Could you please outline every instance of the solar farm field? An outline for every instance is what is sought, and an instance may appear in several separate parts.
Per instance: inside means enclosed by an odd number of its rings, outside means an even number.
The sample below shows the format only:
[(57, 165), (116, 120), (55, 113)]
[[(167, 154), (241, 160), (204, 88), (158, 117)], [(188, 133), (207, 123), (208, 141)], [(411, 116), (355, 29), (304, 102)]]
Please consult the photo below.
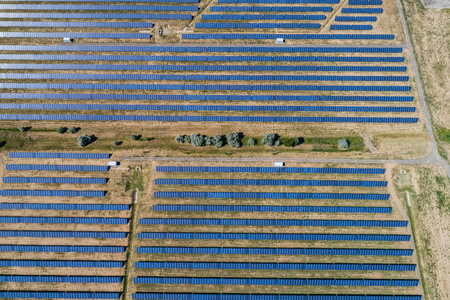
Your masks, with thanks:
[(136, 203), (135, 229), (131, 256), (135, 268), (130, 271), (128, 292), (136, 299), (170, 299), (240, 297), (265, 297), (301, 299), (420, 299), (421, 290), (409, 226), (404, 210), (392, 190), (389, 175), (382, 166), (326, 167), (322, 165), (301, 165), (283, 168), (277, 168), (244, 164), (239, 165), (172, 163), (155, 162), (141, 167), (148, 168), (148, 185)]

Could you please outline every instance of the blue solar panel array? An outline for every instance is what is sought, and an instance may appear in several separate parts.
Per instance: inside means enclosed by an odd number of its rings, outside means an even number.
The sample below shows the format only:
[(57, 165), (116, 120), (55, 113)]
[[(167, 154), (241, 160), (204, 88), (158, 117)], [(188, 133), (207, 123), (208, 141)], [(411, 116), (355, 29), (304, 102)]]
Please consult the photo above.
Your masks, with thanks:
[(112, 155), (108, 153), (72, 153), (50, 152), (9, 152), (9, 157), (12, 158), (50, 158), (73, 159), (109, 159)]
[(138, 232), (138, 238), (147, 239), (197, 239), (230, 240), (228, 239), (237, 240), (292, 240), (315, 241), (410, 241), (410, 235), (398, 235), (376, 234), (283, 234), (261, 233), (211, 233), (203, 232), (199, 233), (195, 232)]
[(71, 267), (80, 268), (78, 267), (87, 268), (92, 268), (90, 267), (99, 268), (121, 268), (125, 265), (123, 261), (81, 261), (47, 260), (0, 260), (0, 267)]
[(198, 6), (165, 6), (143, 5), (49, 5), (27, 4), (0, 4), (0, 10), (20, 10), (18, 11), (27, 10), (70, 10), (75, 11), (88, 10), (97, 11), (101, 10), (116, 11), (191, 11), (195, 12), (198, 11)]
[(106, 184), (108, 180), (107, 178), (82, 178), (60, 177), (3, 177), (3, 183), (38, 183), (61, 184)]
[[(165, 3), (199, 3), (199, 0), (114, 0), (114, 2), (126, 2), (147, 3), (158, 2)], [(106, 2), (103, 0), (47, 0), (44, 2)], [(26, 0), (16, 0), (13, 2), (19, 2), (23, 1), (30, 2), (32, 1)]]
[(13, 38), (17, 37), (26, 38), (62, 38), (66, 37), (75, 38), (105, 38), (120, 39), (124, 38), (143, 39), (148, 39), (152, 36), (150, 34), (142, 33), (91, 33), (69, 32), (0, 32), (0, 38)]
[(257, 29), (255, 28), (262, 29), (300, 29), (298, 28), (307, 29), (316, 29), (322, 26), (318, 23), (196, 23), (194, 28), (218, 29)]
[(297, 95), (293, 96), (287, 95), (192, 95), (140, 94), (78, 94), (74, 93), (68, 94), (28, 93), (0, 93), (0, 99), (71, 99), (94, 100), (176, 100), (189, 101), (193, 100), (198, 101), (353, 101), (376, 102), (413, 102), (413, 96), (329, 96), (307, 95)]
[(333, 10), (331, 6), (323, 7), (307, 7), (285, 6), (287, 7), (279, 6), (262, 7), (254, 6), (230, 6), (232, 7), (224, 6), (211, 6), (210, 9), (211, 12), (330, 12)]
[(119, 299), (121, 293), (113, 292), (23, 292), (25, 291), (15, 292), (4, 291), (0, 293), (0, 298), (23, 298), (32, 299), (30, 298), (39, 299), (57, 298), (64, 299)]
[(349, 0), (348, 4), (351, 5), (382, 5), (382, 0)]
[[(46, 55), (24, 54), (0, 54), (0, 59), (9, 60), (51, 60), (72, 61), (76, 60), (99, 61), (168, 61), (172, 62), (176, 61), (191, 62), (195, 61), (208, 62), (295, 62), (404, 62), (404, 57), (399, 56), (395, 57), (357, 56), (265, 56), (179, 56), (162, 55), (152, 56), (141, 56), (119, 55)], [(232, 66), (205, 66), (208, 67), (234, 67)], [(245, 67), (266, 67), (264, 66), (242, 66)], [(116, 68), (125, 67), (123, 65)], [(275, 66), (279, 68), (284, 66)], [(294, 66), (298, 68), (303, 66)], [(178, 66), (181, 68), (186, 66)], [(163, 64), (161, 67), (165, 67)]]
[(153, 111), (242, 111), (265, 112), (284, 112), (288, 111), (327, 112), (415, 112), (416, 107), (392, 107), (358, 106), (259, 106), (237, 105), (126, 105), (104, 104), (36, 104), (0, 103), (0, 109), (29, 110), (105, 110), (109, 111), (118, 110), (136, 111), (134, 110)]
[(46, 203), (0, 203), (0, 209), (22, 209), (45, 210), (93, 210), (98, 211), (103, 210), (122, 211), (126, 211), (130, 209), (130, 205), (118, 204), (80, 204)]
[(275, 39), (279, 38), (288, 39), (339, 39), (362, 40), (393, 40), (395, 35), (389, 34), (197, 34), (191, 33), (193, 34), (182, 34), (182, 39)]
[[(328, 213), (391, 213), (392, 209), (391, 207), (373, 207), (351, 206), (270, 206), (248, 205), (164, 205), (153, 205), (153, 211), (192, 211), (213, 212), (217, 211), (230, 212), (305, 212)], [(2, 208), (1, 203), (0, 208)]]
[[(239, 14), (241, 15), (231, 14), (202, 14), (202, 20), (325, 20), (327, 16), (323, 15), (245, 15)], [(1, 13), (0, 16), (1, 18)]]
[[(125, 14), (103, 13), (0, 13), (0, 18), (29, 19), (27, 18), (40, 19), (126, 19), (161, 19), (168, 20), (172, 19), (191, 20), (193, 15), (187, 14)], [(130, 2), (128, 0), (124, 2)]]
[(363, 187), (383, 187), (387, 186), (387, 181), (355, 181), (347, 180), (343, 181), (333, 180), (289, 180), (243, 179), (196, 179), (192, 178), (188, 179), (164, 178), (155, 179), (155, 184), (160, 185), (240, 185), (247, 186), (251, 185), (262, 186), (340, 186)]
[(335, 21), (340, 22), (375, 22), (377, 21), (377, 17), (373, 16), (336, 16), (335, 19)]
[(116, 90), (178, 90), (222, 91), (238, 91), (242, 90), (247, 91), (384, 91), (411, 92), (411, 86), (379, 86), (367, 85), (363, 86), (355, 85), (274, 85), (195, 85), (173, 84), (91, 84), (85, 83), (79, 84), (67, 83), (0, 83), (0, 89), (60, 89), (64, 90), (71, 89), (86, 89), (95, 90), (99, 89)]
[[(72, 28), (76, 27), (77, 28), (82, 28), (86, 27), (90, 28), (94, 27), (101, 28), (152, 28), (154, 24), (150, 23), (146, 23), (116, 22), (25, 22), (13, 21), (15, 22), (0, 21), (0, 27), (53, 27), (58, 28), (56, 27)], [(69, 36), (72, 34), (68, 34)]]
[(291, 117), (239, 116), (166, 116), (156, 115), (152, 116), (140, 115), (67, 115), (35, 114), (0, 114), (0, 120), (63, 120), (67, 121), (71, 120), (84, 121), (153, 121), (174, 122), (178, 121), (197, 122), (283, 122), (331, 122), (344, 123), (348, 122), (355, 123), (417, 123), (419, 118), (402, 118), (380, 117)]
[[(139, 219), (139, 225), (182, 225), (223, 226), (314, 226), (337, 227), (407, 227), (409, 221), (390, 221), (368, 220), (317, 220), (305, 219), (301, 220), (285, 219), (210, 219), (188, 218), (143, 218)], [(0, 217), (0, 223), (4, 219), (7, 221), (12, 219), (17, 220), (21, 220), (26, 217)], [(78, 220), (83, 218), (74, 218)]]
[(279, 294), (275, 295), (267, 294), (220, 294), (178, 293), (151, 293), (140, 292), (132, 294), (133, 300), (165, 300), (169, 299), (178, 300), (421, 300), (423, 296), (417, 295), (366, 295), (326, 294), (323, 295), (319, 294)]
[(324, 279), (316, 278), (285, 278), (281, 279), (269, 278), (228, 278), (206, 277), (134, 277), (134, 284), (209, 284), (232, 285), (275, 285), (316, 286), (418, 286), (418, 280), (414, 279), (332, 279), (328, 278)]
[(6, 170), (32, 171), (73, 171), (96, 172), (105, 172), (109, 171), (109, 166), (87, 165), (46, 165), (24, 164), (6, 164)]
[(230, 198), (235, 199), (239, 198), (258, 199), (324, 199), (357, 200), (389, 200), (389, 194), (368, 194), (356, 193), (352, 194), (346, 193), (267, 193), (245, 192), (180, 192), (158, 191), (154, 193), (154, 197), (159, 198)]
[(102, 232), (94, 231), (85, 232), (81, 231), (6, 231), (2, 230), (0, 233), (0, 237), (28, 237), (51, 238), (126, 238), (128, 233), (122, 232), (112, 232), (100, 231)]
[(235, 262), (166, 262), (144, 261), (135, 262), (135, 268), (157, 268), (180, 269), (228, 269), (251, 270), (331, 270), (369, 271), (415, 271), (417, 265), (411, 264), (366, 264), (356, 263), (352, 264), (344, 263), (257, 263)]
[(74, 217), (5, 217), (0, 217), (0, 223), (38, 223), (45, 224), (43, 223), (54, 224), (118, 224), (128, 224), (128, 218), (96, 218)]
[(370, 81), (405, 82), (409, 80), (409, 76), (337, 76), (315, 75), (175, 75), (145, 74), (76, 74), (54, 73), (0, 73), (0, 79), (61, 79), (86, 80), (90, 79), (95, 80), (154, 80), (160, 81), (164, 80), (171, 81), (227, 81)]
[(255, 66), (233, 65), (229, 66), (219, 65), (111, 65), (79, 64), (0, 64), (0, 69), (27, 69), (38, 70), (42, 69), (49, 70), (145, 70), (168, 71), (327, 71), (337, 72), (341, 71), (364, 72), (406, 72), (406, 66), (274, 66)]
[(0, 190), (0, 196), (30, 196), (34, 197), (38, 196), (53, 197), (104, 197), (107, 193), (104, 191), (82, 191), (60, 190)]
[(219, 5), (220, 4), (240, 4), (244, 3), (249, 4), (338, 4), (340, 0), (218, 0)]
[(121, 283), (123, 277), (117, 277), (119, 276), (114, 277), (112, 276), (108, 277), (104, 276), (46, 276), (42, 275), (38, 276), (30, 275), (0, 275), (0, 282), (31, 282), (66, 283)]
[(210, 172), (227, 173), (231, 172), (246, 173), (313, 173), (326, 174), (330, 173), (343, 174), (385, 174), (385, 169), (381, 168), (337, 168), (315, 167), (285, 167), (281, 168), (277, 167), (213, 167), (191, 166), (156, 166), (156, 172)]
[(342, 8), (342, 13), (354, 13), (373, 14), (379, 14), (383, 13), (383, 9), (381, 8)]
[(368, 248), (364, 249), (352, 248), (251, 248), (229, 247), (136, 247), (136, 253), (148, 253), (171, 254), (228, 254), (251, 255), (326, 255), (324, 256), (333, 255), (372, 256), (412, 256), (414, 249), (372, 249)]
[(330, 30), (372, 30), (373, 26), (371, 25), (337, 25), (333, 24), (331, 25), (330, 26)]
[(114, 52), (208, 52), (236, 52), (263, 53), (267, 52), (282, 53), (310, 52), (331, 53), (402, 53), (403, 47), (375, 47), (371, 46), (351, 47), (344, 46), (338, 47), (334, 46), (328, 47), (270, 47), (222, 46), (213, 47), (173, 46), (90, 46), (74, 45), (70, 46), (60, 45), (53, 46), (45, 45), (0, 45), (0, 50), (5, 51), (90, 51), (99, 51), (103, 52), (107, 51)]
[(89, 253), (125, 253), (125, 247), (115, 246), (67, 246), (59, 245), (55, 246), (47, 245), (46, 246), (40, 245), (0, 245), (0, 252), (13, 252), (11, 251), (20, 252), (66, 252)]

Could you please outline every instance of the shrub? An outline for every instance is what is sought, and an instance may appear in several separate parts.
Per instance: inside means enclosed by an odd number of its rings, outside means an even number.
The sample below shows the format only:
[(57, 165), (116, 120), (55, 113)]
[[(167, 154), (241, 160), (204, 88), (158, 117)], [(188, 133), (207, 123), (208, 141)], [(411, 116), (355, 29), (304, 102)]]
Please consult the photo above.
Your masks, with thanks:
[(267, 133), (262, 140), (262, 143), (268, 146), (274, 146), (275, 142), (278, 140), (279, 136), (277, 134), (273, 133)]
[(212, 138), (207, 136), (204, 137), (205, 145), (212, 145), (213, 143)]
[(135, 134), (131, 135), (131, 139), (136, 141), (141, 139), (142, 136), (140, 135), (133, 135)]
[(178, 134), (175, 138), (175, 141), (178, 143), (184, 143), (185, 139), (185, 136), (183, 135)]
[(191, 136), (187, 135), (187, 137), (186, 135), (184, 139), (185, 143), (189, 143), (190, 145), (191, 141)]
[(241, 140), (242, 136), (242, 133), (238, 132), (231, 132), (233, 133), (228, 133), (226, 137), (227, 137), (227, 142), (230, 146), (234, 148), (238, 148), (242, 146)]
[(248, 146), (252, 146), (256, 145), (256, 140), (253, 138), (249, 138), (247, 144)]
[(25, 132), (31, 129), (31, 127), (23, 126), (19, 126), (18, 129), (19, 131), (24, 132)]
[(204, 136), (199, 134), (194, 134), (194, 132), (191, 136), (191, 144), (196, 147), (203, 147), (205, 145), (205, 141)]
[(274, 145), (277, 147), (279, 147), (281, 145), (281, 141), (279, 140), (277, 140)]
[(58, 127), (56, 131), (61, 134), (63, 134), (67, 132), (68, 128), (66, 127)]
[(80, 136), (77, 138), (78, 142), (78, 145), (81, 147), (85, 147), (90, 144), (96, 140), (96, 137), (94, 135), (90, 136), (86, 134), (82, 136)]
[(216, 148), (220, 148), (224, 146), (224, 141), (225, 139), (223, 135), (215, 134), (217, 135), (215, 135), (211, 138), (211, 142), (215, 145)]
[(304, 143), (305, 139), (304, 141), (304, 138), (300, 137), (295, 137), (293, 138), (294, 144), (293, 146), (296, 146)]
[(114, 141), (113, 144), (115, 146), (119, 146), (123, 143), (120, 141)]
[(224, 143), (223, 141), (218, 141), (220, 142), (215, 143), (214, 147), (215, 145), (215, 148), (219, 148), (223, 147)]
[(67, 131), (72, 134), (73, 134), (79, 131), (81, 128), (73, 127), (72, 127)]
[(287, 147), (291, 147), (295, 146), (295, 142), (294, 138), (283, 138), (282, 140), (282, 144), (286, 146)]
[(350, 142), (346, 139), (341, 139), (336, 143), (338, 143), (338, 147), (342, 149), (346, 149), (350, 146)]

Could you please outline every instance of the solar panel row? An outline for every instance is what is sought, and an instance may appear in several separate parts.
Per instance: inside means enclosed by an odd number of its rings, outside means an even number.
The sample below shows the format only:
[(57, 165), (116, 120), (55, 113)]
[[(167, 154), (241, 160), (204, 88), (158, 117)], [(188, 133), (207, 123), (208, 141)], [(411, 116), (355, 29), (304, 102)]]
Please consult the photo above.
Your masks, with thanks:
[(20, 10), (18, 11), (27, 10), (53, 10), (51, 11), (65, 10), (78, 11), (85, 10), (100, 11), (98, 10), (119, 11), (194, 11), (194, 12), (198, 11), (198, 6), (165, 6), (143, 5), (48, 5), (26, 4), (0, 4), (0, 10)]
[(140, 22), (142, 23), (120, 22), (20, 22), (16, 21), (12, 22), (4, 21), (0, 21), (0, 27), (56, 27), (73, 28), (77, 27), (82, 28), (96, 28), (94, 27), (101, 28), (152, 28), (154, 24), (150, 23), (146, 23)]
[(61, 184), (106, 184), (108, 180), (107, 178), (84, 178), (62, 177), (3, 177), (3, 183), (38, 183)]
[(51, 224), (118, 224), (128, 224), (128, 218), (95, 218), (73, 217), (0, 217), (0, 223), (37, 223), (46, 224), (44, 223)]
[(107, 65), (103, 64), (99, 65), (93, 64), (0, 64), (0, 69), (20, 69), (43, 70), (144, 70), (167, 71), (278, 71), (308, 71), (341, 72), (405, 72), (407, 67), (401, 66), (269, 66), (256, 66), (234, 65)]
[(272, 29), (317, 29), (322, 26), (318, 23), (196, 23), (194, 28), (215, 29)]
[(50, 152), (9, 152), (9, 157), (12, 158), (50, 158), (73, 159), (109, 159), (112, 155), (108, 153), (72, 153)]
[(267, 15), (247, 15), (239, 14), (241, 15), (231, 14), (202, 14), (202, 20), (325, 20), (327, 16), (323, 15), (277, 15), (273, 14)]
[(217, 105), (213, 106), (209, 105), (126, 105), (104, 104), (23, 104), (0, 103), (0, 109), (31, 110), (112, 110), (130, 110), (134, 111), (138, 110), (149, 111), (232, 111), (273, 112), (299, 111), (328, 112), (415, 112), (415, 107), (383, 107), (361, 106), (233, 106)]
[(125, 211), (130, 209), (130, 205), (118, 204), (69, 204), (63, 203), (65, 204), (59, 203), (0, 203), (0, 209), (22, 209), (45, 210), (92, 210), (97, 211), (102, 210)]
[(400, 118), (378, 117), (269, 117), (259, 116), (255, 117), (239, 116), (165, 116), (157, 115), (153, 116), (141, 115), (64, 115), (38, 114), (0, 114), (0, 120), (58, 120), (99, 121), (159, 121), (174, 122), (178, 121), (185, 122), (312, 122), (363, 123), (417, 123), (419, 118)]
[[(125, 14), (117, 13), (119, 14), (109, 13), (0, 13), (0, 18), (28, 19), (120, 19), (124, 20), (129, 19), (163, 19), (167, 20), (172, 19), (176, 19), (191, 20), (193, 15), (187, 14)], [(124, 2), (130, 2), (128, 0)]]
[(144, 94), (78, 94), (74, 93), (70, 94), (26, 93), (0, 93), (0, 99), (78, 99), (93, 100), (97, 99), (124, 100), (178, 100), (183, 101), (187, 100), (212, 101), (336, 101), (340, 101), (397, 102), (412, 102), (414, 97), (408, 96), (329, 96), (307, 95), (297, 95), (293, 96), (285, 95), (186, 95)]
[(154, 180), (156, 185), (229, 185), (248, 186), (252, 185), (261, 186), (340, 186), (363, 187), (383, 187), (387, 186), (387, 181), (378, 181), (338, 180), (280, 180), (258, 179), (201, 179), (191, 178), (187, 179), (167, 178), (159, 178)]
[(386, 169), (378, 168), (341, 168), (319, 167), (246, 167), (223, 167), (201, 166), (156, 166), (156, 171), (159, 172), (216, 172), (225, 173), (233, 172), (256, 173), (320, 173), (355, 174), (384, 174)]
[(75, 246), (53, 245), (0, 245), (0, 252), (58, 252), (62, 253), (65, 252), (69, 252), (84, 253), (82, 252), (91, 253), (97, 253), (95, 252), (104, 253), (124, 253), (126, 247), (114, 246)]
[(188, 33), (186, 34), (182, 34), (182, 39), (257, 39), (255, 40), (264, 39), (275, 39), (279, 38), (288, 39), (306, 39), (310, 40), (321, 39), (338, 39), (361, 40), (394, 40), (394, 35), (388, 34), (200, 34)]
[(66, 37), (75, 38), (110, 38), (114, 39), (118, 38), (119, 39), (123, 38), (144, 39), (149, 39), (152, 35), (145, 33), (91, 33), (69, 32), (0, 32), (0, 38), (9, 38), (13, 37), (30, 38), (62, 38)]

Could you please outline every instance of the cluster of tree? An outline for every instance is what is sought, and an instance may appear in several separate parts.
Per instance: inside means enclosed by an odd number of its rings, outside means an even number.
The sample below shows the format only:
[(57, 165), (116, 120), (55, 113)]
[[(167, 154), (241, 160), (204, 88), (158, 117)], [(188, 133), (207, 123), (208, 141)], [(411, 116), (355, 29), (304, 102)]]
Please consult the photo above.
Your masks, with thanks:
[(81, 147), (85, 147), (94, 142), (98, 138), (94, 135), (89, 135), (85, 134), (85, 135), (80, 136), (77, 138), (78, 142), (78, 145)]
[(195, 133), (194, 133), (190, 135), (177, 135), (175, 139), (176, 143), (187, 143), (192, 145), (196, 147), (201, 147), (206, 146), (213, 145), (217, 148), (219, 148), (223, 147), (225, 141), (225, 137), (222, 135), (217, 134), (211, 137)]
[(284, 146), (289, 147), (294, 147), (303, 143), (304, 139), (300, 137), (286, 138), (280, 138), (279, 134), (273, 133), (267, 133), (263, 138), (261, 142), (265, 145), (270, 146), (274, 146), (278, 147), (283, 144)]
[(79, 131), (82, 128), (76, 127), (71, 127), (70, 129), (66, 127), (58, 127), (56, 131), (61, 134), (63, 134), (67, 132), (71, 133), (72, 134), (73, 134)]
[(226, 138), (227, 136), (227, 144), (234, 148), (240, 148), (242, 145), (242, 140), (243, 134), (240, 132), (229, 132), (231, 133), (227, 133)]

